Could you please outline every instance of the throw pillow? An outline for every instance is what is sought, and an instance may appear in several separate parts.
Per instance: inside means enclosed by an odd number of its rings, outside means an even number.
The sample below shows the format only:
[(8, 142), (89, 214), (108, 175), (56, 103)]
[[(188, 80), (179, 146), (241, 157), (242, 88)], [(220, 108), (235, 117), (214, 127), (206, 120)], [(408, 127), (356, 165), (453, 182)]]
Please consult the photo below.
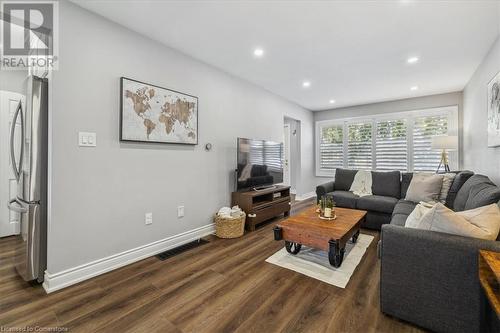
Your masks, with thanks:
[(428, 230), (463, 236), (489, 240), (496, 240), (500, 229), (500, 210), (497, 204), (493, 204), (466, 211), (459, 212), (455, 212), (438, 202), (432, 209), (425, 213), (418, 224), (418, 228)]
[(446, 202), (447, 197), (453, 182), (456, 175), (455, 173), (447, 173), (443, 174), (443, 182), (440, 193), (439, 200), (441, 203), (445, 204)]
[(414, 209), (407, 218), (406, 222), (405, 223), (405, 227), (412, 228), (418, 228), (421, 220), (424, 215), (431, 209), (432, 209), (434, 205), (429, 204), (422, 202), (420, 202)]
[(443, 182), (443, 175), (427, 173), (415, 173), (413, 176), (407, 191), (405, 200), (416, 202), (436, 202), (438, 201)]

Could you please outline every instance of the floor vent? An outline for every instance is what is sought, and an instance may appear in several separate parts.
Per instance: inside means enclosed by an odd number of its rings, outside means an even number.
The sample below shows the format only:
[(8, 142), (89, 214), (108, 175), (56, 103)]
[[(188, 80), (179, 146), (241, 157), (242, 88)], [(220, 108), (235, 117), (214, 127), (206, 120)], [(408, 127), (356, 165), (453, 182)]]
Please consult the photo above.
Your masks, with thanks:
[(172, 249), (166, 251), (156, 255), (157, 258), (161, 260), (165, 260), (169, 258), (189, 250), (205, 244), (209, 243), (209, 241), (203, 239), (199, 239), (182, 245)]

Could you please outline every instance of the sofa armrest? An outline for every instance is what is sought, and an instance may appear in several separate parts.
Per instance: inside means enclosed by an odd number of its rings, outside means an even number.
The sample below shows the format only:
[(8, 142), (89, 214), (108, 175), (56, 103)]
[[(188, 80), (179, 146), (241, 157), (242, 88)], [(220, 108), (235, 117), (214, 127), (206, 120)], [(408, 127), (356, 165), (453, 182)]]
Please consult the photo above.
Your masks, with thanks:
[(480, 306), (481, 302), (481, 290), (478, 274), (478, 249), (484, 249), (500, 252), (500, 242), (482, 240), (452, 235), (425, 230), (414, 229), (391, 225), (382, 226), (380, 251), (381, 259), (380, 299), (382, 312), (438, 332), (480, 332), (481, 328)]
[(318, 185), (316, 188), (317, 202), (319, 202), (320, 198), (327, 193), (334, 191), (334, 181), (330, 181), (332, 182), (328, 182), (321, 185)]

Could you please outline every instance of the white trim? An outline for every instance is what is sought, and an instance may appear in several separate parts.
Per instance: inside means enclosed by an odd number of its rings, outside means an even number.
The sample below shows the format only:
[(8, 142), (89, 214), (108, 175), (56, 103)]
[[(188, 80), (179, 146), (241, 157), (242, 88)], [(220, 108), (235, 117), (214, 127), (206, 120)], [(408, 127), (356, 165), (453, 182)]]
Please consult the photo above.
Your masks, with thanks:
[(198, 228), (148, 244), (132, 249), (101, 259), (56, 273), (45, 272), (43, 287), (47, 293), (50, 293), (69, 286), (116, 269), (130, 264), (170, 249), (214, 233), (215, 229), (213, 224), (209, 224)]
[(308, 192), (301, 195), (297, 195), (295, 199), (297, 201), (301, 201), (306, 200), (315, 196), (316, 196), (316, 193), (313, 191), (309, 192)]
[[(448, 106), (411, 110), (399, 112), (375, 114), (374, 115), (332, 119), (317, 121), (315, 123), (315, 171), (317, 177), (330, 177), (334, 176), (334, 171), (320, 170), (320, 143), (321, 127), (343, 124), (344, 128), (344, 155), (348, 153), (347, 147), (347, 132), (346, 127), (349, 123), (365, 121), (373, 122), (372, 131), (376, 130), (376, 125), (378, 121), (401, 119), (405, 119), (409, 120), (407, 124), (407, 133), (408, 143), (413, 142), (413, 119), (416, 117), (438, 115), (448, 114), (449, 123), (448, 130), (449, 135), (459, 135), (458, 126), (459, 126), (458, 111), (458, 105), (448, 105)], [(449, 157), (451, 164), (457, 164), (451, 167), (459, 170), (460, 153), (460, 149), (452, 152)], [(408, 144), (408, 170), (413, 170), (413, 144)], [(375, 163), (376, 157), (373, 153), (373, 146), (372, 148), (372, 168)], [(344, 157), (344, 168), (346, 168), (348, 158)], [(372, 136), (372, 145), (374, 145), (374, 139)]]

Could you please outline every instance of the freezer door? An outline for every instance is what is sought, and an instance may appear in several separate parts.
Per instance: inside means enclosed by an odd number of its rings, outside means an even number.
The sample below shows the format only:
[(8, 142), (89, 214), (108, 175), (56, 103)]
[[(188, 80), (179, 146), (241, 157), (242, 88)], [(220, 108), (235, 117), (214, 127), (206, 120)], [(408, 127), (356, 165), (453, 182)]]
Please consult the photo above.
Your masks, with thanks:
[(29, 281), (44, 278), (39, 274), (46, 263), (42, 262), (45, 258), (42, 240), (44, 239), (43, 233), (45, 232), (41, 223), (42, 217), (42, 213), (39, 204), (29, 204), (18, 199), (14, 199), (9, 202), (9, 209), (20, 213), (20, 235), (16, 236), (15, 253), (14, 257), (16, 269), (24, 280)]
[(27, 83), (28, 88), (27, 96), (29, 96), (26, 107), (25, 115), (26, 121), (25, 127), (24, 148), (24, 161), (20, 177), (18, 196), (28, 202), (36, 202), (43, 201), (46, 194), (47, 164), (47, 143), (48, 111), (48, 84), (46, 79), (30, 76)]

